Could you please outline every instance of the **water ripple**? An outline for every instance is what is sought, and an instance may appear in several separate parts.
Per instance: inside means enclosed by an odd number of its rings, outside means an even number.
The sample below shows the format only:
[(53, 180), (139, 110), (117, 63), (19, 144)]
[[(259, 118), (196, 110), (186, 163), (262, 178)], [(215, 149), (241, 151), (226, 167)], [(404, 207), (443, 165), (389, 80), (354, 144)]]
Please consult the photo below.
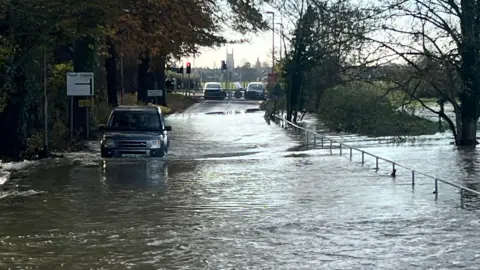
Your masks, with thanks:
[(260, 113), (211, 116), (201, 115), (168, 117), (168, 122), (173, 126), (171, 156), (164, 162), (143, 159), (102, 161), (94, 154), (78, 154), (64, 161), (53, 161), (18, 174), (11, 186), (29, 190), (46, 190), (40, 196), (25, 196), (18, 200), (0, 200), (0, 245), (2, 249), (1, 268), (46, 268), (54, 265), (68, 269), (341, 269), (476, 269), (480, 260), (478, 227), (480, 223), (477, 210), (459, 211), (457, 194), (443, 187), (437, 202), (432, 193), (433, 185), (419, 179), (414, 189), (409, 185), (409, 178), (400, 171), (397, 179), (389, 178), (387, 168), (376, 173), (368, 167), (349, 162), (345, 158), (320, 149), (303, 151), (296, 137), (273, 126), (266, 125)]

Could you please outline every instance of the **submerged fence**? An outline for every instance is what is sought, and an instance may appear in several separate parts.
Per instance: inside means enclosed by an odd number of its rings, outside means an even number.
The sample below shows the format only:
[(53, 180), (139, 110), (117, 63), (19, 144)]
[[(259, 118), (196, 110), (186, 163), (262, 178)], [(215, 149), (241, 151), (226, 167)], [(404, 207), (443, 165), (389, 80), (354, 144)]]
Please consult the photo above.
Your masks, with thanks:
[(445, 180), (443, 180), (431, 175), (417, 171), (409, 167), (402, 165), (393, 161), (362, 150), (348, 145), (340, 141), (334, 140), (316, 132), (292, 123), (277, 115), (274, 116), (275, 123), (286, 128), (290, 127), (297, 133), (303, 132), (305, 133), (307, 145), (309, 145), (311, 140), (313, 143), (313, 147), (317, 149), (318, 139), (320, 142), (320, 148), (324, 149), (326, 143), (331, 155), (333, 154), (334, 144), (336, 145), (340, 155), (343, 155), (343, 151), (346, 150), (349, 152), (349, 160), (352, 161), (353, 151), (361, 153), (361, 164), (364, 165), (366, 156), (375, 158), (376, 164), (375, 170), (379, 171), (379, 161), (384, 161), (392, 166), (392, 171), (396, 170), (396, 168), (402, 168), (411, 172), (411, 184), (413, 188), (415, 185), (415, 176), (420, 175), (426, 177), (434, 181), (434, 189), (435, 199), (437, 199), (439, 194), (438, 183), (440, 182), (460, 190), (460, 205), (462, 209), (465, 208), (465, 201), (464, 197), (466, 192), (478, 195), (480, 195), (480, 192), (458, 184)]

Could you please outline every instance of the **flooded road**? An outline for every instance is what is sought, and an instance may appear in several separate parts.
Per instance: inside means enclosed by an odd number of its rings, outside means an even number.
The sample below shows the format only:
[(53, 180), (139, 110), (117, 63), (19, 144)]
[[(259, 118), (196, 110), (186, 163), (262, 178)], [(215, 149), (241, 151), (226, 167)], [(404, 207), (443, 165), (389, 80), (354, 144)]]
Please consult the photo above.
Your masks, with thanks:
[[(102, 161), (97, 153), (78, 153), (67, 159), (42, 162), (16, 174), (6, 184), (3, 198), (0, 202), (0, 268), (37, 269), (317, 269), (477, 269), (480, 261), (479, 217), (476, 211), (461, 210), (445, 197), (434, 202), (431, 185), (417, 185), (414, 190), (404, 181), (391, 179), (387, 173), (378, 173), (323, 150), (297, 151), (299, 138), (273, 125), (266, 125), (262, 112), (246, 113), (241, 111), (258, 105), (245, 103), (200, 103), (188, 114), (174, 115), (167, 118), (173, 128), (170, 154), (167, 161), (146, 160)], [(204, 113), (239, 110), (239, 114), (211, 115)]]

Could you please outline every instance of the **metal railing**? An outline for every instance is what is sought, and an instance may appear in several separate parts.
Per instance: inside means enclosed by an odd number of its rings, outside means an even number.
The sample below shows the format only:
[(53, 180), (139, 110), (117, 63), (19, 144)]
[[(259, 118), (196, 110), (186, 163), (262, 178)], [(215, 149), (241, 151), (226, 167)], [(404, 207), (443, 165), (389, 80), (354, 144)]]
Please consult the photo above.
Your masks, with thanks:
[(369, 156), (375, 158), (376, 164), (375, 170), (379, 171), (379, 161), (383, 161), (391, 164), (393, 172), (397, 167), (405, 169), (411, 172), (411, 181), (412, 189), (415, 185), (415, 176), (420, 175), (434, 180), (434, 188), (435, 200), (438, 199), (439, 192), (438, 187), (438, 182), (440, 182), (460, 190), (460, 205), (462, 209), (465, 208), (464, 196), (466, 192), (478, 195), (480, 195), (480, 192), (458, 184), (438, 178), (428, 174), (417, 171), (409, 167), (405, 166), (393, 161), (373, 154), (357, 148), (348, 145), (342, 142), (328, 138), (326, 136), (293, 123), (277, 115), (274, 115), (274, 122), (278, 125), (283, 125), (284, 128), (292, 127), (298, 134), (301, 131), (305, 132), (307, 145), (309, 147), (310, 140), (313, 140), (313, 147), (316, 148), (318, 139), (320, 140), (321, 148), (323, 149), (325, 145), (325, 141), (328, 145), (331, 156), (333, 153), (333, 144), (338, 144), (339, 154), (343, 156), (343, 149), (349, 149), (349, 160), (352, 161), (353, 150), (361, 153), (361, 164), (365, 165), (365, 156)]

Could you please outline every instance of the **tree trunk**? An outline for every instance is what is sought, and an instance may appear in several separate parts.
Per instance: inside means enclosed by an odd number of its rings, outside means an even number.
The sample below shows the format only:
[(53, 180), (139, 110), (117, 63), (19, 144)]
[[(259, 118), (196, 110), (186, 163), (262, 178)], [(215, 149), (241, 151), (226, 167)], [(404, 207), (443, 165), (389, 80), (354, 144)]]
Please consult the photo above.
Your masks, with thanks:
[(286, 105), (287, 114), (286, 119), (287, 121), (291, 121), (292, 119), (292, 108), (293, 110), (292, 101), (292, 94), (294, 90), (293, 89), (293, 72), (294, 72), (292, 63), (291, 65), (290, 63), (288, 70), (289, 74), (289, 86), (286, 97), (287, 107)]
[(461, 104), (460, 113), (461, 111), (461, 126), (457, 128), (459, 135), (456, 144), (462, 146), (473, 146), (479, 143), (476, 141), (477, 124), (479, 111), (478, 107), (480, 99), (480, 79), (478, 74), (479, 50), (478, 44), (479, 38), (479, 31), (477, 27), (479, 23), (478, 14), (477, 1), (470, 0), (466, 1), (461, 1), (462, 16), (460, 22), (462, 38), (462, 45), (459, 49), (461, 57), (461, 68), (460, 73), (463, 83), (463, 92), (459, 97)]
[(162, 90), (163, 95), (160, 97), (158, 97), (158, 104), (163, 106), (167, 106), (166, 98), (166, 94), (167, 92), (165, 86), (165, 73), (166, 57), (164, 56), (157, 56), (155, 59), (155, 80), (157, 87), (157, 89)]
[(479, 143), (476, 139), (477, 128), (477, 124), (478, 118), (474, 116), (476, 113), (470, 109), (472, 107), (476, 107), (471, 104), (467, 104), (470, 102), (465, 102), (467, 103), (462, 103), (461, 114), (461, 126), (457, 127), (458, 133), (458, 137), (455, 145), (462, 146), (473, 146)]
[(477, 126), (477, 121), (471, 118), (462, 119), (462, 127), (461, 136), (458, 140), (457, 145), (464, 146), (473, 146), (478, 144), (478, 141), (476, 140)]
[(287, 121), (291, 121), (292, 119), (292, 107), (291, 103), (290, 98), (287, 98), (287, 106), (286, 110), (287, 112), (286, 119)]
[(108, 55), (105, 61), (105, 65), (107, 80), (107, 92), (108, 102), (110, 106), (114, 107), (118, 107), (117, 88), (117, 74), (116, 53), (115, 46), (109, 38), (107, 41), (108, 51)]
[(151, 60), (150, 56), (148, 52), (144, 53), (146, 54), (140, 56), (140, 60), (141, 60), (140, 64), (138, 66), (138, 101), (140, 101), (144, 103), (148, 103), (148, 95), (147, 97), (148, 84), (149, 74), (148, 74), (150, 66)]
[(25, 150), (26, 146), (27, 133), (26, 126), (27, 119), (25, 119), (25, 101), (27, 94), (25, 84), (26, 78), (23, 66), (21, 66), (13, 71), (15, 73), (6, 75), (6, 76), (13, 75), (13, 85), (9, 87), (14, 87), (13, 91), (6, 89), (3, 91), (9, 91), (8, 103), (5, 109), (0, 115), (0, 129), (2, 133), (2, 138), (0, 141), (0, 156), (7, 157), (15, 159), (19, 159), (23, 150)]

